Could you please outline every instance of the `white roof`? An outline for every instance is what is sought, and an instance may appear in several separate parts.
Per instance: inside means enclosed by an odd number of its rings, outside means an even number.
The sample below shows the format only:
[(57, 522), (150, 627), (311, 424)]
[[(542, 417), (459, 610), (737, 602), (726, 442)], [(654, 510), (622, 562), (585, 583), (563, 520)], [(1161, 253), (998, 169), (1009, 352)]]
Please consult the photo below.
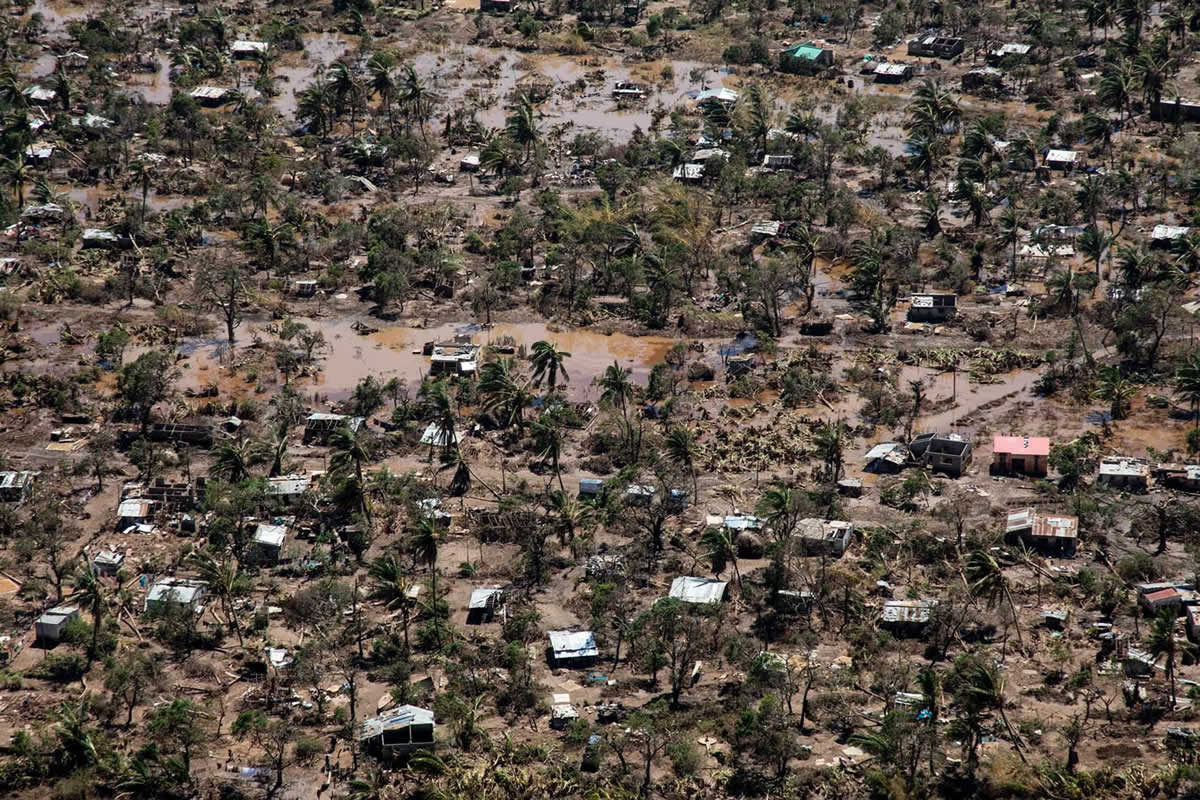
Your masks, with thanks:
[(102, 551), (93, 558), (93, 563), (112, 565), (119, 565), (123, 563), (124, 559), (124, 554), (113, 551)]
[(277, 524), (259, 523), (256, 528), (253, 538), (253, 542), (270, 546), (281, 547), (286, 537), (288, 530), (288, 525)]
[(45, 160), (51, 158), (56, 148), (52, 144), (38, 143), (27, 147), (24, 154), (31, 159), (40, 160)]
[(886, 442), (874, 446), (866, 455), (866, 460), (871, 461), (885, 457), (903, 448), (903, 444), (896, 442)]
[(1069, 244), (1024, 244), (1018, 249), (1018, 256), (1029, 258), (1047, 258), (1052, 257), (1069, 258), (1075, 256), (1075, 250), (1073, 246)]
[(498, 602), (503, 596), (503, 590), (499, 588), (478, 588), (473, 590), (470, 596), (469, 609), (486, 609), (489, 604), (489, 600), (493, 597), (497, 597)]
[(1175, 239), (1185, 237), (1190, 234), (1191, 228), (1184, 226), (1175, 226), (1163, 224), (1158, 224), (1152, 229), (1151, 238), (1156, 240), (1167, 239)]
[(27, 471), (4, 471), (0, 473), (0, 488), (10, 488), (19, 487), (23, 488), (31, 484), (34, 478), (40, 474), (39, 472)]
[(1099, 464), (1099, 474), (1103, 475), (1126, 476), (1134, 477), (1139, 476), (1149, 478), (1149, 463), (1143, 459), (1124, 457), (1105, 457)]
[(140, 498), (134, 498), (121, 501), (118, 507), (118, 517), (125, 519), (139, 519), (144, 518), (150, 515), (152, 510), (152, 501)]
[(598, 653), (594, 635), (591, 631), (576, 632), (562, 630), (548, 632), (551, 646), (555, 659), (597, 657)]
[(469, 153), (460, 160), (460, 165), (471, 167), (476, 167), (480, 166), (480, 153)]
[(52, 89), (45, 88), (35, 85), (24, 90), (23, 94), (32, 100), (42, 102), (48, 102), (54, 100), (56, 96), (56, 92)]
[(272, 478), (268, 478), (265, 493), (269, 495), (296, 495), (301, 494), (309, 488), (310, 480), (308, 476), (296, 474)]
[(37, 622), (43, 624), (58, 624), (78, 615), (79, 611), (78, 607), (72, 606), (57, 606), (46, 611), (38, 618)]
[(190, 96), (195, 99), (216, 100), (220, 100), (225, 97), (229, 90), (224, 88), (217, 87), (201, 86), (194, 89), (190, 92)]
[(268, 42), (248, 40), (236, 40), (231, 46), (231, 51), (236, 53), (239, 52), (253, 52), (257, 53), (264, 52), (269, 48)]
[(206, 582), (193, 580), (168, 578), (155, 583), (151, 588), (147, 596), (147, 602), (172, 602), (185, 605), (191, 605), (204, 594), (207, 587)]
[(1014, 54), (1021, 55), (1029, 53), (1032, 48), (1032, 44), (1022, 43), (1005, 43), (992, 52), (994, 53), (1004, 55)]
[(877, 64), (874, 70), (874, 74), (879, 75), (902, 75), (911, 70), (911, 65), (898, 62), (882, 62)]
[(1058, 162), (1074, 162), (1078, 156), (1078, 152), (1071, 150), (1064, 150), (1052, 149), (1047, 152), (1045, 161), (1049, 162), (1051, 161)]
[(697, 96), (697, 102), (702, 103), (710, 101), (715, 101), (723, 103), (730, 103), (734, 102), (738, 99), (739, 95), (737, 91), (724, 87), (701, 91)]
[(674, 179), (691, 180), (699, 180), (703, 175), (703, 164), (693, 164), (689, 163), (676, 166), (673, 172)]
[(110, 127), (114, 124), (113, 120), (92, 113), (88, 113), (81, 117), (71, 117), (71, 124), (76, 127), (81, 126), (91, 128), (106, 129)]
[(764, 520), (752, 515), (726, 515), (723, 520), (724, 527), (730, 530), (757, 530), (762, 528), (764, 524)]
[(88, 228), (83, 230), (82, 235), (83, 239), (111, 241), (116, 241), (118, 238), (116, 234), (109, 230), (94, 228)]
[(444, 431), (436, 422), (429, 424), (422, 435), (420, 442), (424, 445), (433, 445), (441, 447), (446, 447), (452, 444), (456, 444), (461, 440), (457, 431)]
[(403, 705), (392, 709), (384, 714), (364, 721), (358, 726), (358, 737), (360, 741), (374, 738), (381, 735), (386, 730), (395, 730), (418, 725), (426, 725), (433, 726), (435, 722), (433, 712), (429, 710), (410, 705)]
[(674, 578), (670, 589), (669, 596), (692, 604), (717, 604), (721, 602), (727, 587), (727, 582), (714, 579), (687, 576)]
[(268, 647), (264, 648), (268, 659), (272, 665), (278, 669), (288, 666), (294, 663), (294, 659), (285, 648), (274, 648)]

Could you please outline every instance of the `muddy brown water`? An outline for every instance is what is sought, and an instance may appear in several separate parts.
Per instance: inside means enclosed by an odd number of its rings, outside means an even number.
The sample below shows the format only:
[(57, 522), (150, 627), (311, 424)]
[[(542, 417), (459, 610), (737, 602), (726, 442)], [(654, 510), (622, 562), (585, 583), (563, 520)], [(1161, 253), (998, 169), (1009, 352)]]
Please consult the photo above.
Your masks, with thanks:
[[(593, 383), (614, 361), (631, 372), (631, 380), (645, 386), (651, 367), (664, 360), (665, 354), (678, 340), (665, 336), (632, 336), (621, 333), (608, 334), (590, 330), (553, 330), (543, 323), (498, 323), (489, 329), (465, 322), (426, 328), (381, 325), (378, 331), (362, 336), (352, 328), (353, 318), (334, 320), (303, 320), (310, 328), (323, 332), (329, 346), (319, 375), (309, 382), (307, 390), (335, 402), (347, 399), (359, 381), (370, 375), (383, 382), (395, 377), (405, 380), (411, 391), (416, 389), (429, 368), (429, 358), (421, 353), (425, 342), (453, 341), (456, 335), (467, 335), (476, 344), (498, 343), (509, 336), (515, 347), (529, 349), (535, 341), (548, 340), (572, 355), (565, 361), (569, 379), (565, 393), (575, 401), (597, 400), (601, 391)], [(197, 389), (214, 382), (234, 395), (253, 390), (248, 382), (226, 386), (219, 358), (224, 345), (214, 340), (192, 341), (184, 346), (190, 354), (180, 387)], [(709, 359), (717, 358), (715, 344), (705, 352)], [(241, 331), (243, 339), (249, 339), (250, 331)]]

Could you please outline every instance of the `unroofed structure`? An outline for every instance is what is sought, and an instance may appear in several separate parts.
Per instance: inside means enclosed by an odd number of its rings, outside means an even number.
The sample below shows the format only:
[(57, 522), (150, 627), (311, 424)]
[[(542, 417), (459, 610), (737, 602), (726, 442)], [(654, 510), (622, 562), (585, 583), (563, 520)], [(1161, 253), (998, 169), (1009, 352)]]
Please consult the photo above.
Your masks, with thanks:
[(1075, 557), (1078, 540), (1078, 518), (1070, 515), (1050, 514), (1041, 514), (1030, 507), (1010, 512), (1007, 517), (1005, 533), (1006, 541), (1013, 545), (1019, 543), (1048, 555), (1067, 557)]

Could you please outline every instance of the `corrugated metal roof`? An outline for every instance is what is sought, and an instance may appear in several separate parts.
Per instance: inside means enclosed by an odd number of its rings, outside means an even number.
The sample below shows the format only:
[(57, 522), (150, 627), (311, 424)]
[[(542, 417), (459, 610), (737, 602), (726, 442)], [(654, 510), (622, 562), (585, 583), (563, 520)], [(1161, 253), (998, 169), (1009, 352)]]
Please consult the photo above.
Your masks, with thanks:
[(881, 613), (881, 621), (888, 622), (923, 623), (928, 622), (931, 617), (933, 608), (937, 605), (935, 600), (893, 600), (885, 603)]
[(183, 579), (165, 579), (153, 584), (147, 596), (147, 602), (172, 602), (186, 605), (190, 605), (205, 593), (208, 585), (202, 581)]
[(395, 730), (416, 725), (426, 725), (433, 726), (435, 723), (433, 711), (410, 705), (402, 705), (390, 710), (384, 714), (364, 721), (358, 726), (358, 737), (360, 741), (374, 738), (383, 734), (384, 730)]
[(598, 650), (593, 633), (589, 631), (576, 632), (561, 630), (548, 632), (551, 647), (555, 660), (562, 659), (598, 657)]
[(479, 588), (472, 590), (469, 602), (469, 609), (486, 609), (495, 604), (502, 602), (503, 596), (503, 589), (498, 588)]
[(674, 578), (670, 589), (669, 596), (688, 603), (699, 604), (717, 604), (721, 602), (727, 589), (727, 582), (714, 579), (688, 576)]
[(282, 547), (288, 531), (288, 525), (278, 524), (259, 523), (256, 528), (253, 538), (255, 543), (278, 547)]

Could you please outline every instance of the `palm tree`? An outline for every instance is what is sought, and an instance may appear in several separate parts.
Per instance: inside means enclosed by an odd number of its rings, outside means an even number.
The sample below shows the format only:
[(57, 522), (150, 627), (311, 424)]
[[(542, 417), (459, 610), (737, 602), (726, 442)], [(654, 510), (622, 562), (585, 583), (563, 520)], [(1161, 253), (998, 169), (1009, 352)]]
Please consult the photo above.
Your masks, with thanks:
[(338, 61), (331, 65), (328, 71), (330, 88), (333, 96), (336, 110), (339, 115), (348, 108), (350, 112), (351, 136), (355, 132), (357, 111), (365, 92), (361, 82), (349, 65), (342, 61)]
[(1099, 213), (1104, 204), (1107, 193), (1104, 176), (1100, 175), (1088, 175), (1076, 183), (1075, 200), (1080, 210), (1087, 218), (1092, 227), (1096, 226)]
[(87, 561), (81, 563), (73, 578), (74, 590), (74, 599), (90, 610), (92, 617), (92, 628), (90, 645), (87, 654), (87, 659), (89, 667), (97, 654), (97, 644), (105, 602), (105, 595), (104, 586)]
[(577, 531), (582, 528), (588, 528), (594, 523), (596, 513), (594, 508), (591, 504), (580, 501), (565, 491), (560, 490), (552, 493), (551, 502), (553, 509), (558, 515), (560, 520), (562, 533), (560, 538), (564, 546), (571, 545), (574, 551)]
[(698, 479), (695, 461), (699, 453), (694, 431), (690, 428), (683, 426), (676, 426), (671, 430), (666, 438), (665, 444), (667, 456), (672, 462), (689, 471), (693, 482), (693, 494), (692, 499), (694, 505), (698, 503)]
[(532, 381), (534, 386), (540, 386), (544, 377), (548, 376), (548, 385), (551, 390), (558, 386), (558, 376), (560, 371), (565, 382), (570, 380), (564, 364), (565, 359), (570, 357), (571, 353), (558, 350), (558, 343), (550, 343), (540, 339), (531, 346), (531, 363), (533, 367)]
[(191, 554), (188, 561), (201, 580), (205, 581), (217, 596), (221, 604), (224, 615), (237, 636), (240, 646), (245, 646), (234, 603), (239, 575), (237, 563), (229, 558), (218, 561), (209, 553), (197, 551)]
[(944, 140), (938, 135), (927, 129), (920, 129), (906, 140), (905, 148), (912, 166), (920, 170), (924, 177), (923, 185), (927, 187), (931, 184), (933, 173), (939, 169), (946, 155), (946, 146)]
[(983, 225), (988, 212), (988, 201), (986, 185), (960, 176), (955, 185), (955, 198), (966, 204), (972, 216), (973, 227), (977, 228)]
[(433, 448), (439, 444), (448, 447), (457, 447), (458, 437), (456, 430), (457, 415), (452, 397), (444, 380), (424, 381), (419, 391), (419, 397), (431, 406), (433, 420), (438, 432), (435, 442), (431, 444), (430, 457), (432, 461)]
[(1130, 400), (1137, 394), (1138, 387), (1125, 376), (1118, 367), (1110, 365), (1100, 368), (1097, 374), (1098, 386), (1093, 393), (1094, 397), (1111, 402), (1111, 415), (1114, 420), (1124, 419), (1129, 409)]
[(999, 715), (1022, 761), (1026, 761), (1020, 736), (1012, 726), (1005, 711), (1005, 681), (997, 666), (993, 664), (980, 664), (965, 674), (965, 680), (958, 692), (960, 703), (965, 706), (968, 714), (993, 711)]
[(968, 557), (966, 565), (966, 574), (969, 581), (972, 595), (977, 598), (984, 598), (990, 609), (1002, 602), (1007, 604), (1017, 631), (1019, 646), (1024, 649), (1019, 617), (1012, 599), (1009, 582), (1000, 564), (992, 554), (983, 550), (976, 550)]
[(1191, 409), (1196, 428), (1200, 429), (1200, 352), (1194, 350), (1185, 359), (1178, 369), (1174, 377), (1175, 395), (1179, 399), (1187, 401)]
[(533, 433), (539, 458), (544, 464), (548, 463), (558, 481), (561, 491), (565, 491), (561, 475), (560, 459), (564, 441), (562, 429), (555, 415), (550, 413), (543, 413), (533, 425)]
[(484, 364), (480, 372), (479, 391), (484, 397), (482, 408), (487, 412), (499, 412), (505, 427), (515, 423), (522, 431), (524, 427), (524, 410), (532, 403), (534, 398), (528, 383), (520, 380), (515, 372), (515, 361), (509, 357)]
[(502, 178), (514, 174), (519, 170), (520, 158), (512, 142), (506, 136), (493, 136), (480, 151), (480, 165), (481, 169)]
[(363, 464), (370, 462), (371, 450), (369, 442), (365, 436), (351, 429), (347, 424), (332, 432), (329, 441), (333, 451), (330, 461), (330, 472), (335, 475), (344, 477), (352, 486), (348, 487), (356, 498), (363, 514), (369, 522), (371, 518), (370, 507), (366, 496)]
[(403, 626), (405, 653), (410, 652), (409, 632), (414, 606), (412, 589), (414, 585), (407, 573), (393, 554), (379, 556), (371, 562), (368, 568), (368, 574), (372, 581), (370, 599), (384, 603), (389, 610), (400, 612)]
[(1105, 253), (1113, 242), (1113, 237), (1090, 224), (1078, 238), (1077, 244), (1082, 255), (1086, 258), (1094, 261), (1097, 280), (1101, 277), (1100, 265)]
[(212, 474), (234, 483), (242, 482), (251, 478), (250, 467), (263, 461), (266, 454), (265, 449), (260, 442), (240, 438), (235, 440), (224, 442), (213, 449), (214, 463), (211, 469)]
[(939, 135), (948, 130), (957, 128), (962, 115), (958, 101), (941, 83), (931, 79), (926, 79), (919, 84), (908, 107), (909, 118), (908, 127), (915, 132), (923, 130), (935, 135)]
[(318, 136), (322, 136), (332, 129), (332, 120), (334, 112), (333, 101), (333, 95), (328, 82), (322, 74), (317, 74), (313, 84), (296, 93), (297, 106), (296, 113), (297, 119), (313, 127)]
[(395, 59), (390, 53), (383, 51), (373, 54), (367, 65), (368, 75), (367, 87), (370, 93), (379, 97), (382, 108), (391, 121), (392, 115), (392, 101), (398, 90), (398, 85), (393, 70)]
[(1200, 230), (1174, 240), (1173, 249), (1176, 254), (1175, 263), (1182, 270), (1189, 273), (1200, 270)]
[(407, 128), (410, 120), (416, 120), (419, 125), (423, 139), (427, 138), (425, 124), (438, 97), (429, 89), (424, 84), (413, 66), (409, 65), (404, 68), (404, 74), (401, 84), (401, 100), (405, 108)]
[(1084, 134), (1087, 139), (1100, 145), (1107, 153), (1110, 168), (1112, 164), (1113, 150), (1113, 139), (1115, 132), (1112, 122), (1105, 116), (1089, 111), (1082, 120)]
[(528, 163), (540, 137), (536, 121), (536, 111), (530, 97), (523, 92), (509, 109), (509, 115), (506, 120), (506, 132), (509, 138), (522, 149), (523, 157), (523, 162)]
[(1170, 695), (1173, 709), (1177, 700), (1175, 676), (1177, 656), (1182, 649), (1193, 653), (1194, 647), (1188, 643), (1177, 641), (1175, 634), (1176, 630), (1177, 614), (1175, 608), (1163, 608), (1155, 618), (1151, 626), (1148, 644), (1151, 653), (1154, 658), (1165, 655), (1165, 672), (1170, 684)]
[(918, 213), (922, 232), (926, 238), (932, 239), (942, 233), (942, 225), (940, 217), (942, 206), (940, 193), (935, 189), (929, 189), (922, 196), (922, 206)]
[(843, 440), (844, 424), (839, 422), (822, 424), (814, 431), (813, 444), (816, 451), (822, 458), (824, 465), (824, 477), (831, 484), (836, 484), (840, 479), (843, 463), (843, 455), (844, 445)]
[(707, 553), (714, 575), (719, 575), (727, 565), (731, 566), (734, 575), (740, 589), (741, 585), (736, 542), (734, 533), (729, 528), (721, 527), (708, 527), (701, 536), (701, 544), (707, 548)]
[(632, 444), (633, 432), (629, 421), (628, 410), (628, 405), (633, 399), (633, 385), (630, 380), (631, 371), (622, 367), (614, 360), (613, 364), (606, 368), (604, 372), (597, 381), (602, 391), (600, 401), (619, 406), (621, 411), (627, 447)]
[(19, 207), (23, 208), (25, 201), (24, 189), (25, 185), (30, 179), (32, 169), (30, 165), (26, 163), (22, 154), (15, 159), (7, 159), (0, 170), (3, 174), (5, 183), (12, 187)]

